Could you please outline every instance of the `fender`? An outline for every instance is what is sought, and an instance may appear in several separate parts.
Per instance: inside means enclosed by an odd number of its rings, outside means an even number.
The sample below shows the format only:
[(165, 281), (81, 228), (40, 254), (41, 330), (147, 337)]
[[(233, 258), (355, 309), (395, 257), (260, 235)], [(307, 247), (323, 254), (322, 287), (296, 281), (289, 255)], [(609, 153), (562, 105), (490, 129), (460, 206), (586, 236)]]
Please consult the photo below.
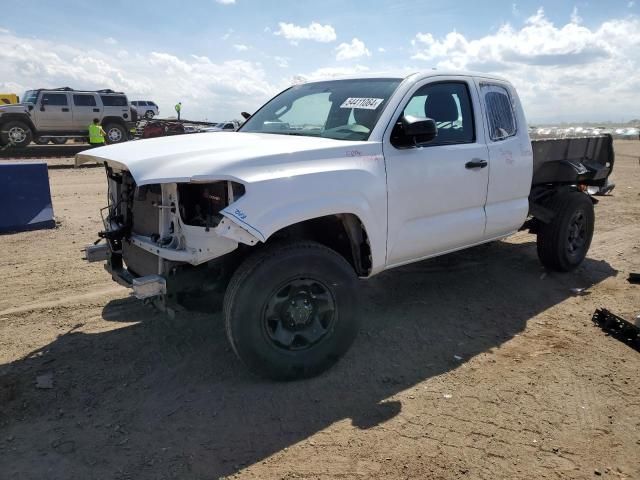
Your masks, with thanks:
[(5, 113), (0, 116), (0, 125), (4, 125), (6, 123), (10, 121), (20, 121), (26, 124), (32, 131), (35, 135), (36, 129), (30, 117), (27, 113)]
[(265, 243), (275, 233), (289, 226), (309, 220), (330, 215), (353, 214), (359, 219), (367, 233), (371, 248), (372, 262), (371, 275), (384, 269), (386, 257), (386, 189), (384, 178), (376, 175), (375, 171), (360, 169), (349, 169), (336, 172), (330, 171), (298, 176), (294, 179), (288, 177), (272, 179), (247, 185), (245, 195), (221, 211), (223, 215)]

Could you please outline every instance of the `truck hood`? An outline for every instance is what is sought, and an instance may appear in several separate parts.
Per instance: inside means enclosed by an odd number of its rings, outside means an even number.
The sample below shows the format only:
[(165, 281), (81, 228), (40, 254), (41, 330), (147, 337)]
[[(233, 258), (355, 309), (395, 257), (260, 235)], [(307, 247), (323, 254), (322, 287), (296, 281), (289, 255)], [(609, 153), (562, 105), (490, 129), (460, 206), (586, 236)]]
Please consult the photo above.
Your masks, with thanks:
[(27, 105), (23, 104), (8, 104), (6, 105), (1, 105), (0, 108), (0, 116), (1, 114), (12, 113), (25, 113), (27, 110), (28, 112)]
[(192, 182), (198, 183), (219, 180), (232, 180), (247, 183), (322, 171), (353, 168), (353, 163), (383, 153), (379, 142), (348, 141), (314, 137), (258, 133), (232, 132), (211, 132), (181, 135), (134, 141), (86, 150), (76, 155), (76, 165), (91, 161), (104, 162), (111, 166), (128, 170), (139, 186), (148, 184)]

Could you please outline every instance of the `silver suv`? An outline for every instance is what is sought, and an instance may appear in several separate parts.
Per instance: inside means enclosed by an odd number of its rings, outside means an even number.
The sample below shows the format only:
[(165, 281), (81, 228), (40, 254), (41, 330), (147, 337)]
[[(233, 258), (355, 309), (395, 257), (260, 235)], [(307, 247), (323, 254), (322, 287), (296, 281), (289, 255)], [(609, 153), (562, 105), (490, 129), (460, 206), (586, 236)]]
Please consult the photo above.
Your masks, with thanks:
[(21, 104), (0, 106), (0, 145), (12, 144), (19, 147), (25, 147), (32, 141), (45, 144), (50, 139), (57, 143), (62, 143), (61, 139), (76, 138), (87, 138), (88, 127), (94, 118), (98, 118), (107, 135), (106, 140), (110, 144), (123, 142), (129, 139), (128, 131), (134, 126), (138, 115), (130, 108), (126, 95), (110, 90), (86, 91), (75, 90), (66, 88), (29, 90), (23, 95)]
[(131, 101), (131, 106), (136, 110), (139, 117), (143, 117), (149, 119), (153, 118), (155, 116), (159, 115), (159, 107), (152, 101), (143, 101), (137, 100), (135, 101)]

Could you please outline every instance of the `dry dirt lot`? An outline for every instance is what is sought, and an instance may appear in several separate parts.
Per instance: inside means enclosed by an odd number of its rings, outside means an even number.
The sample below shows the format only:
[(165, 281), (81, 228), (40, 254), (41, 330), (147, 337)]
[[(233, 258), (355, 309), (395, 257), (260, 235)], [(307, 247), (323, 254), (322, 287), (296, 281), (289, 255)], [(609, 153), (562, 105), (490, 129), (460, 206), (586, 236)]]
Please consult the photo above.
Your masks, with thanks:
[[(585, 478), (640, 478), (640, 353), (607, 336), (589, 320), (596, 307), (606, 307), (630, 320), (640, 313), (640, 287), (626, 282), (629, 271), (640, 271), (640, 143), (617, 141), (616, 190), (597, 205), (596, 234), (589, 258), (579, 270), (569, 274), (545, 273), (537, 261), (533, 237), (523, 232), (508, 240), (388, 272), (361, 284), (367, 298), (361, 334), (346, 358), (320, 378), (292, 383), (272, 383), (255, 378), (239, 364), (227, 344), (220, 315), (184, 314), (171, 321), (127, 296), (129, 292), (113, 283), (100, 265), (85, 265), (80, 248), (96, 239), (99, 209), (105, 203), (105, 183), (102, 169), (49, 171), (58, 229), (0, 236), (0, 477), (8, 479), (210, 479), (229, 476), (244, 478), (440, 478), (444, 479)], [(571, 295), (573, 287), (588, 287), (586, 296)]]

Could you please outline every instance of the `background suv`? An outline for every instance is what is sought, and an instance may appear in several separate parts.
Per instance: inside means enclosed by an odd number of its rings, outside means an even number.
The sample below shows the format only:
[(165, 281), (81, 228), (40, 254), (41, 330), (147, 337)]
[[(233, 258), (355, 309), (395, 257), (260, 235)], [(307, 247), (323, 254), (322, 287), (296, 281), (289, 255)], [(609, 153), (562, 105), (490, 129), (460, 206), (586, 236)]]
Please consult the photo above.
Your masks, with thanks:
[(19, 147), (26, 147), (32, 140), (38, 143), (46, 143), (50, 139), (86, 138), (88, 134), (88, 127), (94, 118), (98, 118), (106, 133), (106, 142), (112, 144), (128, 140), (128, 130), (133, 127), (136, 114), (130, 109), (127, 97), (123, 93), (110, 90), (82, 91), (66, 87), (57, 89), (46, 89), (30, 90), (25, 93), (20, 104), (0, 106), (0, 144), (5, 145), (9, 143)]
[(141, 101), (132, 101), (131, 105), (137, 112), (139, 117), (150, 118), (159, 115), (159, 107), (152, 101)]

